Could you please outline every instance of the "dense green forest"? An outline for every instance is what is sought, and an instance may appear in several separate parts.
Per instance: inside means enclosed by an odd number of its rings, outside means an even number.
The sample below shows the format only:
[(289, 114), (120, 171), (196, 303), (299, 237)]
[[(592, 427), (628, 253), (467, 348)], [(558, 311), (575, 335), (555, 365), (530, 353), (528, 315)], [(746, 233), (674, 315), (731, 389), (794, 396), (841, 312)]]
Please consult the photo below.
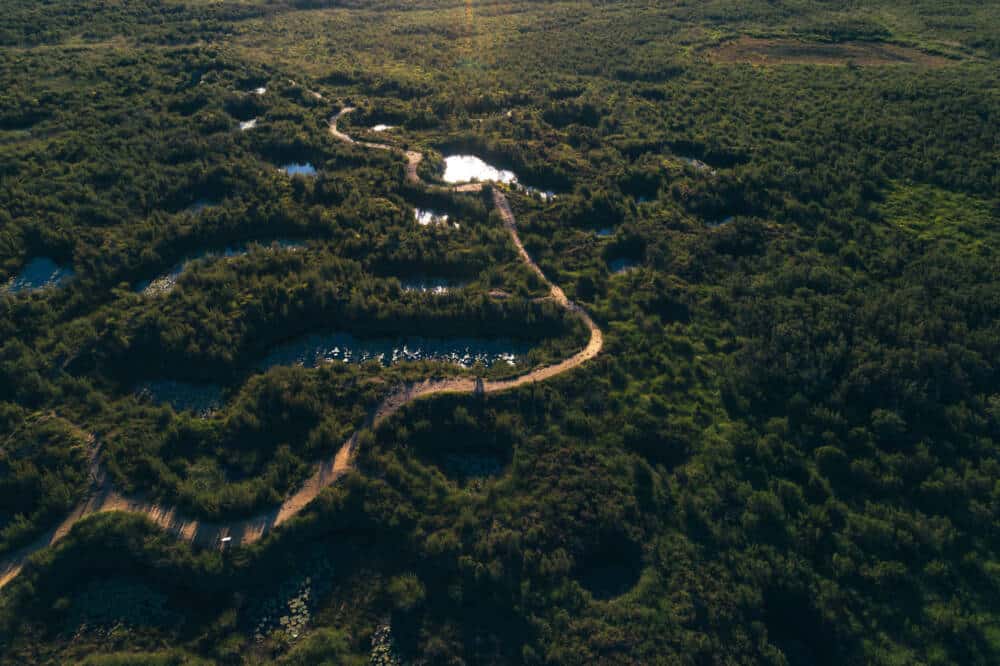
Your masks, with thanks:
[[(996, 3), (966, 1), (501, 2), (276, 0), (156, 0), (91, 2), (6, 0), (0, 28), (0, 566), (48, 539), (78, 504), (109, 488), (221, 524), (275, 510), (356, 432), (354, 469), (260, 541), (231, 548), (195, 546), (133, 511), (90, 515), (0, 587), (0, 664), (994, 664), (1000, 662), (1000, 16)], [(570, 371), (502, 393), (437, 395), (413, 402), (367, 430), (374, 409), (401, 387), (432, 379), (483, 377), (496, 382), (570, 357), (588, 343), (584, 323), (520, 257), (491, 194), (445, 189), (445, 157), (469, 153), (516, 173), (521, 186), (503, 185), (525, 247), (547, 277), (592, 316), (604, 335), (601, 354)], [(332, 331), (369, 339), (499, 340), (528, 350), (507, 363), (458, 365), (438, 360), (268, 366), (275, 348)], [(346, 106), (342, 132), (424, 154), (415, 183), (401, 154), (337, 140), (328, 121)], [(163, 383), (213, 400), (203, 409), (154, 395)], [(449, 215), (446, 224), (418, 224), (414, 209)], [(407, 286), (422, 281), (451, 285), (440, 294)], [(291, 163), (315, 167), (313, 176), (286, 173)]]

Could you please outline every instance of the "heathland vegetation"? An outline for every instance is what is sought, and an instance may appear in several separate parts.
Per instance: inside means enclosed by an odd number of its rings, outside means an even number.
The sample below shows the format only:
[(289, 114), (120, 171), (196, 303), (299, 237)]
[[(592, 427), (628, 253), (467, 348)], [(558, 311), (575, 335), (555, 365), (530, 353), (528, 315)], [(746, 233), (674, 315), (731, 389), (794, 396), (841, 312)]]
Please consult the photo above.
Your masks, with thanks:
[[(0, 662), (93, 664), (556, 663), (990, 664), (1000, 662), (1000, 223), (999, 18), (988, 2), (847, 2), (503, 3), (153, 0), (95, 3), (9, 1), (0, 24), (0, 286), (42, 257), (73, 274), (47, 287), (0, 294), (0, 563), (46, 536), (92, 491), (110, 487), (221, 525), (277, 508), (358, 430), (353, 469), (263, 540), (231, 549), (195, 547), (137, 514), (108, 513), (81, 520), (53, 546), (40, 549), (0, 591)], [(469, 153), (517, 174), (519, 185), (502, 185), (528, 254), (603, 331), (602, 353), (570, 371), (504, 393), (437, 395), (406, 405), (372, 431), (362, 428), (375, 406), (409, 383), (454, 376), (499, 380), (570, 357), (588, 342), (584, 323), (520, 257), (490, 190), (458, 192), (442, 186), (444, 156)], [(488, 367), (424, 360), (267, 367), (268, 354), (290, 342), (333, 331), (366, 338), (503, 340), (529, 351)], [(204, 410), (154, 395), (161, 384), (213, 399)], [(348, 105), (339, 128), (354, 138), (397, 146), (388, 152), (339, 140), (328, 119)], [(158, 292), (140, 288), (188, 258), (205, 255)], [(420, 151), (419, 183), (408, 178), (404, 150)], [(449, 215), (446, 223), (418, 225), (414, 208)], [(406, 288), (421, 281), (452, 286), (441, 293)], [(289, 176), (287, 164), (310, 164), (316, 174)]]

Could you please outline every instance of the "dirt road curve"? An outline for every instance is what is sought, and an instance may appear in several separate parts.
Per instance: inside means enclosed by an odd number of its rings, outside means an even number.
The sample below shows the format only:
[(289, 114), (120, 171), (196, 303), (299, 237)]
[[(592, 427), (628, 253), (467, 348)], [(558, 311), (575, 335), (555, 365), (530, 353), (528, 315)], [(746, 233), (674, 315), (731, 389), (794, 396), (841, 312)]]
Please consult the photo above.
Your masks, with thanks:
[[(480, 390), (484, 393), (495, 393), (546, 380), (566, 372), (597, 356), (603, 346), (602, 331), (585, 311), (569, 299), (559, 287), (551, 283), (527, 252), (517, 232), (516, 221), (507, 199), (501, 190), (493, 188), (494, 205), (501, 215), (521, 258), (550, 288), (550, 296), (559, 304), (579, 316), (589, 330), (590, 338), (585, 348), (559, 363), (534, 369), (522, 375), (507, 380), (478, 382), (473, 378), (429, 380), (406, 386), (390, 394), (374, 409), (360, 429), (349, 438), (332, 458), (318, 462), (315, 471), (298, 490), (279, 506), (247, 519), (223, 523), (211, 523), (185, 517), (174, 507), (165, 506), (140, 498), (126, 497), (115, 491), (94, 454), (91, 464), (91, 488), (87, 498), (74, 508), (59, 525), (28, 546), (0, 561), (0, 590), (16, 577), (31, 554), (60, 541), (78, 521), (95, 514), (112, 511), (141, 513), (165, 530), (188, 542), (207, 547), (220, 547), (227, 537), (231, 546), (253, 543), (304, 509), (325, 488), (331, 485), (351, 469), (360, 432), (377, 428), (380, 423), (414, 400), (444, 393), (470, 394)], [(406, 180), (415, 184), (421, 184), (417, 169), (423, 157), (419, 152), (402, 150), (386, 144), (357, 141), (337, 129), (337, 120), (354, 109), (346, 106), (330, 121), (330, 132), (336, 138), (347, 143), (403, 154), (407, 161)], [(483, 183), (469, 183), (448, 188), (425, 184), (425, 186), (460, 192), (481, 191)]]

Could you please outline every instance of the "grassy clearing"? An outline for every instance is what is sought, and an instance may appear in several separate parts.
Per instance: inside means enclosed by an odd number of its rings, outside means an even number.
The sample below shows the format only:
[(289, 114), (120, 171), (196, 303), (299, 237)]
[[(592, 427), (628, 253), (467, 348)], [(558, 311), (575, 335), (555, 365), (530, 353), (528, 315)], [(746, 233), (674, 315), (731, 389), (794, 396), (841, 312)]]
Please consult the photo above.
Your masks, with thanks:
[(992, 247), (997, 241), (997, 215), (988, 201), (928, 185), (914, 184), (896, 184), (879, 209), (887, 221), (926, 240), (953, 240), (965, 243)]
[(742, 37), (736, 40), (726, 43), (711, 52), (710, 57), (713, 61), (723, 63), (748, 63), (758, 65), (781, 65), (794, 64), (839, 65), (853, 64), (865, 66), (912, 65), (935, 68), (947, 66), (956, 62), (940, 56), (924, 53), (918, 50), (895, 45), (871, 42), (829, 43), (801, 41), (790, 39), (768, 39), (749, 37)]

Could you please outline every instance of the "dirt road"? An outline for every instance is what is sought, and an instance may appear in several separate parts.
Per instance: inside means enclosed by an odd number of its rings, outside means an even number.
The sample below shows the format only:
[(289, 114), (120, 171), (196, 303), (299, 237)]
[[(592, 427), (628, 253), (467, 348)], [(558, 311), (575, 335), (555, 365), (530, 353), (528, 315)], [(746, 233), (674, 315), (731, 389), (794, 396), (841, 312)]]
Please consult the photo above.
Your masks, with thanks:
[[(206, 547), (221, 547), (225, 538), (230, 547), (252, 543), (300, 512), (325, 488), (333, 484), (351, 469), (359, 435), (366, 430), (374, 430), (386, 419), (415, 400), (441, 394), (497, 393), (552, 378), (575, 368), (598, 355), (603, 347), (602, 331), (584, 310), (566, 297), (565, 293), (548, 279), (526, 250), (517, 231), (515, 218), (505, 194), (499, 188), (493, 188), (493, 201), (521, 258), (550, 288), (550, 295), (558, 304), (579, 316), (589, 330), (590, 338), (585, 348), (561, 362), (537, 368), (511, 379), (479, 382), (476, 378), (456, 378), (424, 381), (404, 386), (381, 401), (358, 430), (348, 438), (334, 456), (318, 463), (314, 472), (298, 490), (277, 507), (243, 520), (220, 523), (204, 522), (181, 515), (176, 507), (166, 506), (140, 498), (126, 497), (114, 490), (95, 453), (91, 462), (91, 487), (87, 497), (57, 526), (31, 544), (0, 561), (0, 589), (15, 578), (31, 555), (63, 538), (77, 522), (96, 513), (120, 511), (142, 514), (165, 530), (188, 542)], [(423, 157), (420, 152), (402, 150), (386, 144), (357, 141), (337, 129), (337, 120), (354, 109), (347, 106), (330, 121), (330, 133), (339, 140), (368, 148), (398, 152), (407, 159), (406, 179), (414, 184), (422, 183), (416, 170)], [(432, 187), (460, 192), (479, 191), (485, 186), (480, 183), (469, 183), (448, 188)]]

